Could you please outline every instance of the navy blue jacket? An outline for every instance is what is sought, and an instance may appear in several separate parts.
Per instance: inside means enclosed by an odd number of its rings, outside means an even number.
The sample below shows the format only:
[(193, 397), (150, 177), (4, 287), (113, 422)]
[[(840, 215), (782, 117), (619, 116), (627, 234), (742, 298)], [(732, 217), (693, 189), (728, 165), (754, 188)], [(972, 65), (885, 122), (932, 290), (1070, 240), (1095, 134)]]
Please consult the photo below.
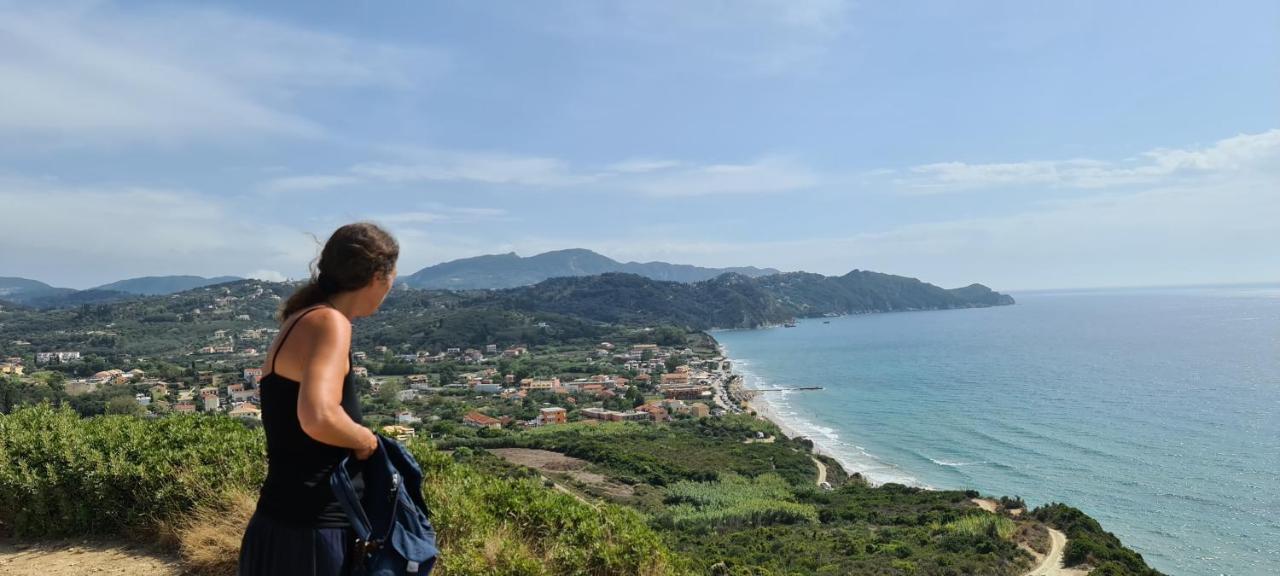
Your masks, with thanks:
[(422, 495), (423, 474), (419, 465), (404, 447), (394, 440), (378, 435), (379, 448), (364, 464), (364, 498), (357, 497), (346, 468), (348, 455), (330, 476), (331, 488), (349, 519), (357, 538), (357, 559), (363, 561), (363, 573), (375, 576), (428, 575), (433, 569), (438, 555), (435, 532), (429, 520), (429, 512)]

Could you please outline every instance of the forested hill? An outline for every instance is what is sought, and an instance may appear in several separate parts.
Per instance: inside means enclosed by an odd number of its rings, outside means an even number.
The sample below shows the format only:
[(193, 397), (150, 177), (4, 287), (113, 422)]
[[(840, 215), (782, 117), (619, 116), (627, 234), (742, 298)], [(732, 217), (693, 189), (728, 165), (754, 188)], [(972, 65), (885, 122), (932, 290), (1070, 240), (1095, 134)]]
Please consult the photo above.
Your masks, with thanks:
[[(977, 284), (951, 291), (906, 277), (856, 271), (838, 277), (793, 273), (754, 278), (732, 273), (697, 283), (662, 282), (631, 274), (612, 273), (594, 276), (550, 279), (533, 286), (499, 290), (462, 291), (395, 289), (377, 315), (361, 321), (357, 335), (361, 345), (392, 342), (414, 347), (532, 344), (598, 338), (608, 332), (608, 325), (672, 325), (695, 329), (762, 326), (798, 317), (876, 312), (961, 308), (1011, 304), (1012, 299)], [(297, 284), (244, 280), (159, 296), (136, 296), (120, 302), (85, 302), (52, 310), (6, 306), (0, 313), (0, 353), (16, 354), (25, 352), (10, 343), (24, 339), (40, 350), (77, 349), (105, 356), (115, 353), (151, 355), (204, 346), (213, 330), (235, 331), (275, 325), (272, 315)]]
[(529, 287), (507, 290), (494, 294), (493, 301), (522, 310), (560, 313), (609, 323), (640, 324), (668, 323), (703, 329), (712, 328), (756, 327), (793, 318), (840, 314), (981, 307), (1014, 304), (1013, 299), (979, 284), (948, 290), (912, 278), (855, 270), (843, 276), (831, 277), (808, 273), (789, 273), (753, 278), (738, 274), (725, 274), (709, 280), (690, 284), (656, 281), (630, 274), (606, 274), (588, 277), (555, 278)]
[(99, 286), (93, 290), (111, 291), (142, 295), (159, 295), (170, 294), (201, 287), (235, 281), (241, 278), (233, 276), (222, 276), (209, 278), (187, 275), (174, 275), (170, 276), (152, 276), (127, 279)]
[(683, 282), (693, 282), (706, 280), (727, 272), (739, 273), (754, 277), (779, 273), (776, 269), (749, 267), (727, 268), (710, 268), (662, 262), (620, 262), (586, 249), (569, 249), (547, 252), (525, 258), (512, 253), (464, 258), (427, 267), (401, 278), (400, 282), (408, 287), (423, 289), (501, 289), (532, 285), (551, 278), (595, 275), (614, 272), (635, 274), (656, 280)]

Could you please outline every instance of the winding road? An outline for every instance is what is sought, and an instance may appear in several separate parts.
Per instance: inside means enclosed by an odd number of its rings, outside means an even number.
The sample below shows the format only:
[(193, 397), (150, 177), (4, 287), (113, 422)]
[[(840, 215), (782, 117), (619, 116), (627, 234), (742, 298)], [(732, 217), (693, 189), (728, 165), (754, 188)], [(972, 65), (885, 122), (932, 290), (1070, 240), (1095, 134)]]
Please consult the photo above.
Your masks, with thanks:
[(1063, 557), (1067, 541), (1065, 534), (1055, 528), (1048, 528), (1051, 541), (1051, 546), (1049, 551), (1037, 566), (1027, 573), (1027, 576), (1085, 576), (1089, 571), (1063, 567)]
[(818, 470), (818, 474), (816, 484), (820, 486), (826, 481), (827, 470), (825, 465), (819, 460), (815, 457), (811, 456), (812, 461), (816, 464)]

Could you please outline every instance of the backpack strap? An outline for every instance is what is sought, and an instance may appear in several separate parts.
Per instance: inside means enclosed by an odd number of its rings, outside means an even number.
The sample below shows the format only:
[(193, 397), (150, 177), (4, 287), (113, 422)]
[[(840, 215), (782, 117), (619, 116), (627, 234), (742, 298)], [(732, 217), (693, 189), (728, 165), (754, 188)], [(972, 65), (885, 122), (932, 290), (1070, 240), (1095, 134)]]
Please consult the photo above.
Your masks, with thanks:
[[(351, 523), (362, 552), (368, 554), (375, 552), (386, 543), (394, 529), (400, 504), (399, 494), (404, 490), (402, 477), (398, 471), (392, 471), (392, 492), (389, 496), (392, 504), (385, 528), (378, 534), (373, 533), (374, 527), (368, 517), (360, 500), (356, 495), (346, 465), (353, 456), (347, 455), (330, 475), (330, 487), (336, 499)], [(379, 449), (375, 454), (381, 453), (385, 456), (388, 441), (380, 435), (375, 435), (380, 443)]]
[(345, 465), (352, 456), (346, 456), (338, 465), (330, 475), (330, 487), (336, 499), (351, 523), (354, 533), (361, 542), (369, 543), (372, 530), (371, 524), (356, 493)]

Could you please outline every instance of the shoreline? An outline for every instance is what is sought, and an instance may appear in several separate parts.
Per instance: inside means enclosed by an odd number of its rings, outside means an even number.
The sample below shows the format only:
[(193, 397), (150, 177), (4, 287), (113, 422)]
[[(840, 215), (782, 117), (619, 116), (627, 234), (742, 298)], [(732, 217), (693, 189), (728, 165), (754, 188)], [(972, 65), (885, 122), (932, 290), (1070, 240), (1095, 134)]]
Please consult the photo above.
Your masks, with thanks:
[[(794, 425), (778, 414), (775, 407), (769, 401), (758, 396), (745, 403), (744, 413), (755, 412), (755, 417), (765, 420), (777, 426), (782, 433), (789, 438), (807, 438), (813, 443), (813, 454), (825, 456), (838, 462), (846, 475), (851, 477), (855, 474), (872, 487), (893, 483), (929, 490), (938, 489), (918, 480), (904, 470), (900, 472), (908, 476), (902, 481), (879, 481), (868, 476), (868, 472), (875, 468), (855, 465), (822, 439), (817, 438), (813, 435), (801, 433)], [(753, 390), (746, 385), (747, 379), (745, 374), (737, 368), (741, 360), (729, 356), (724, 347), (709, 331), (703, 331), (715, 344), (716, 351), (721, 358), (730, 363), (729, 378), (726, 383), (736, 377), (740, 379), (743, 390)], [(884, 466), (892, 468), (892, 464), (882, 463)], [(728, 396), (726, 388), (724, 395)]]

